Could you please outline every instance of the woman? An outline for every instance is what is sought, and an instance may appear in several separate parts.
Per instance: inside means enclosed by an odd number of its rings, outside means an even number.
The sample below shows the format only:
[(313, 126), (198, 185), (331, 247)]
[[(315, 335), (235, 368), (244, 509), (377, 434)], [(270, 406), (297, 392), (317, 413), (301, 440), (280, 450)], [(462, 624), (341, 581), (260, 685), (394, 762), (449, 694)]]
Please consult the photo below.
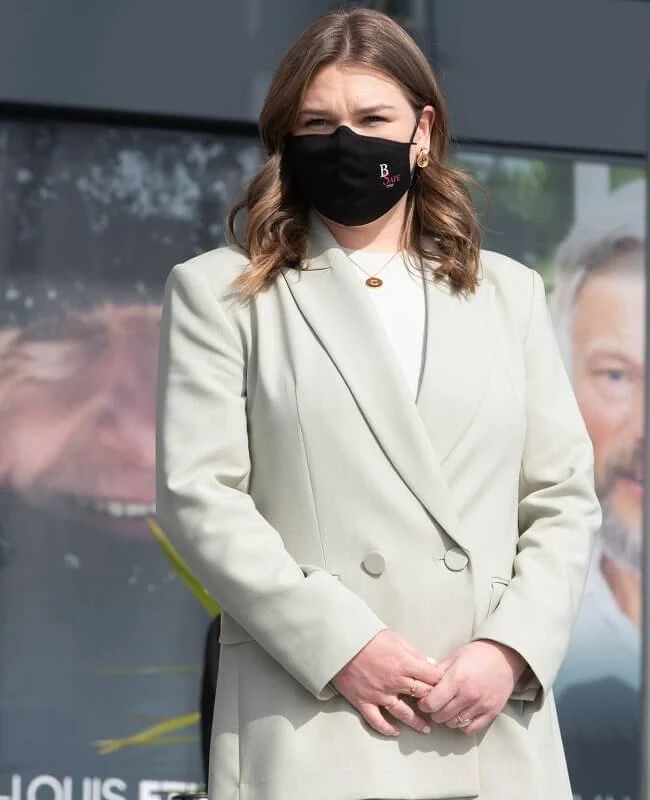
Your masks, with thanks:
[[(571, 798), (551, 689), (567, 644), (600, 515), (593, 488), (591, 448), (556, 347), (537, 274), (498, 254), (480, 251), (478, 226), (461, 177), (445, 164), (447, 127), (444, 103), (426, 60), (402, 28), (380, 13), (358, 10), (325, 15), (298, 39), (279, 66), (261, 114), (260, 131), (268, 158), (230, 222), (242, 245), (205, 254), (173, 268), (167, 287), (162, 328), (158, 436), (158, 513), (178, 550), (224, 609), (209, 793), (219, 800), (360, 800), (364, 798), (451, 798), (567, 800)], [(247, 211), (242, 231), (234, 221), (241, 209)]]

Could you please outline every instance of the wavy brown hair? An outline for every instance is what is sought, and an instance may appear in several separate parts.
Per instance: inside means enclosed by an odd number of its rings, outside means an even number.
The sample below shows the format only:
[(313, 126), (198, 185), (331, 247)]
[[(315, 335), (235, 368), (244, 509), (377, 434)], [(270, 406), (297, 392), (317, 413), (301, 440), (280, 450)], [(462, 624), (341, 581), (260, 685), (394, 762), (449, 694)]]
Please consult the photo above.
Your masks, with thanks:
[[(446, 277), (455, 289), (473, 292), (478, 282), (480, 247), (480, 229), (463, 173), (450, 167), (446, 162), (449, 139), (446, 106), (433, 72), (421, 50), (401, 26), (383, 13), (366, 9), (330, 12), (318, 19), (295, 41), (280, 63), (269, 89), (259, 120), (260, 137), (268, 158), (241, 199), (233, 208), (227, 221), (231, 237), (248, 255), (251, 264), (236, 280), (234, 285), (244, 297), (250, 298), (268, 285), (282, 267), (301, 269), (308, 252), (308, 209), (297, 197), (281, 167), (284, 142), (296, 123), (308, 84), (320, 68), (335, 63), (363, 65), (389, 76), (400, 86), (415, 110), (431, 104), (436, 112), (430, 140), (429, 166), (417, 169), (407, 197), (407, 210), (401, 246), (418, 254), (424, 261), (438, 259), (435, 276)], [(247, 212), (242, 236), (237, 232), (237, 217), (242, 210)]]

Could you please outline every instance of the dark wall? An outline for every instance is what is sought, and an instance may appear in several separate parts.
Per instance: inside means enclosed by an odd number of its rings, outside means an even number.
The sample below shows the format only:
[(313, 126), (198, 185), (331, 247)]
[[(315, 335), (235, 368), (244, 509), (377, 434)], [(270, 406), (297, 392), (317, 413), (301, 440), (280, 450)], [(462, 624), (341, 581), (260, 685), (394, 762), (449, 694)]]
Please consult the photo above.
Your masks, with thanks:
[(436, 41), (442, 81), (451, 105), (453, 130), (464, 139), (639, 154), (645, 150), (645, 88), (650, 78), (650, 3), (637, 0), (487, 0), (437, 0), (435, 7)]
[[(273, 69), (285, 47), (310, 19), (338, 2), (324, 0), (90, 0), (5, 0), (0, 5), (0, 101), (37, 103), (231, 120), (254, 120)], [(431, 30), (428, 52), (434, 52), (452, 112), (453, 131), (458, 139), (639, 154), (644, 150), (644, 87), (650, 76), (650, 3), (635, 0), (406, 0), (391, 5), (410, 8), (413, 17), (423, 13)]]
[(314, 17), (330, 6), (327, 0), (151, 0), (1, 0), (0, 5), (0, 101), (37, 103), (233, 120), (255, 120), (272, 71), (286, 46)]

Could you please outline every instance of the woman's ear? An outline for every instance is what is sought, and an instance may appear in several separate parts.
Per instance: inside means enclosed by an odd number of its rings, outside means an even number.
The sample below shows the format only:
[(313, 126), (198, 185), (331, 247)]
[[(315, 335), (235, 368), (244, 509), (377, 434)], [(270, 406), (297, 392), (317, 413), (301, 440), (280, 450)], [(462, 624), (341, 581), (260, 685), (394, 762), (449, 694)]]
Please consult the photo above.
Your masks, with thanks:
[(433, 106), (427, 105), (422, 110), (417, 130), (416, 129), (415, 142), (422, 147), (429, 148), (435, 119), (435, 110)]

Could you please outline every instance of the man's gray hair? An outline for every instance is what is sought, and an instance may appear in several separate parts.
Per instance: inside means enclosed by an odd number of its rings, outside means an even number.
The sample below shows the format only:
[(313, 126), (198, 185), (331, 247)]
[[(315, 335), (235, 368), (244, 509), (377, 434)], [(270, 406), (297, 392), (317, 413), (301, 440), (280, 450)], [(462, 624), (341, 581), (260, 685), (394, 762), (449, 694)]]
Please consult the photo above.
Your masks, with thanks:
[(646, 183), (644, 179), (637, 179), (623, 185), (611, 193), (603, 205), (576, 222), (556, 250), (554, 260), (553, 289), (549, 303), (555, 324), (557, 336), (566, 361), (570, 361), (571, 347), (571, 329), (574, 306), (578, 293), (590, 276), (608, 263), (617, 255), (644, 246), (646, 238)]

